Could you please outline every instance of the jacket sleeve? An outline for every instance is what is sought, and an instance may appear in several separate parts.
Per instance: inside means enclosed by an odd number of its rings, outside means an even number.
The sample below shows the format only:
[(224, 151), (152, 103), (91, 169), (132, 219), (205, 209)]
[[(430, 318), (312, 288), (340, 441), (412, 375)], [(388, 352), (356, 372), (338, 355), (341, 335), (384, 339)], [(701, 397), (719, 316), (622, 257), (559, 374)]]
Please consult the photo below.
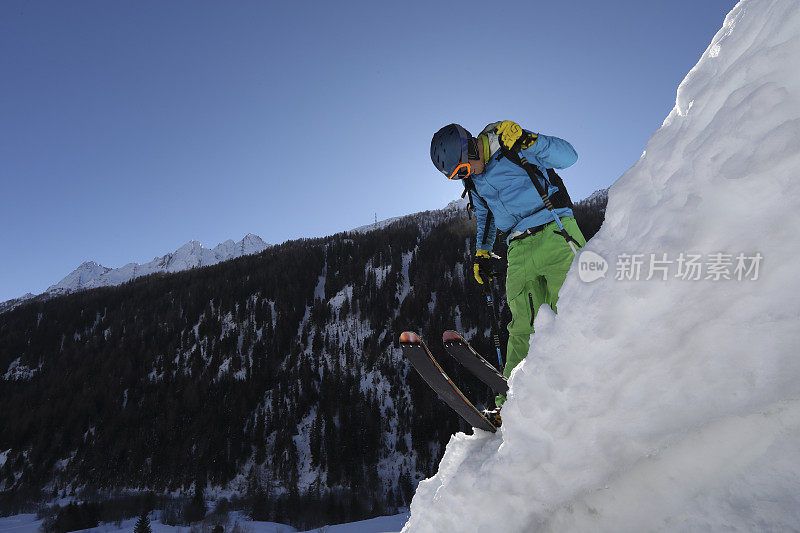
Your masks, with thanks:
[(578, 156), (575, 150), (570, 143), (557, 137), (543, 135), (539, 134), (535, 143), (523, 151), (526, 158), (535, 160), (544, 168), (562, 169), (570, 166), (577, 161)]
[[(484, 200), (476, 194), (473, 194), (473, 203), (475, 207), (475, 215), (477, 226), (477, 232), (476, 249), (481, 249), (489, 251), (493, 251), (494, 242), (497, 234), (494, 218), (492, 214)], [(489, 225), (487, 229), (487, 218), (489, 221)]]

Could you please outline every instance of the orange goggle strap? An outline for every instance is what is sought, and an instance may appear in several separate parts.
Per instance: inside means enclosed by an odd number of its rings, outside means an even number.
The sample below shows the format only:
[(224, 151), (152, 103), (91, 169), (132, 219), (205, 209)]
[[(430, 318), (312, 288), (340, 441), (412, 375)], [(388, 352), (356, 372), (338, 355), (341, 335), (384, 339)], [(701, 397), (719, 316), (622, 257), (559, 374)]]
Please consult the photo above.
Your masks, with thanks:
[[(467, 177), (472, 174), (472, 169), (470, 163), (462, 163), (458, 165), (450, 176), (448, 176), (448, 179), (463, 179)], [(458, 176), (459, 170), (464, 169), (465, 167), (467, 171), (467, 174), (463, 176)]]

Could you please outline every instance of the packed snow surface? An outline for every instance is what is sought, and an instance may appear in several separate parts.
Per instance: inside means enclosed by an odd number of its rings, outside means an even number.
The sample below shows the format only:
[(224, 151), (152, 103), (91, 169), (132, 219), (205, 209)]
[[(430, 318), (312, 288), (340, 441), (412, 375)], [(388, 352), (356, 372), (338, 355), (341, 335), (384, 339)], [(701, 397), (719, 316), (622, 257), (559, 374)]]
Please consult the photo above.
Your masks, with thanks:
[[(743, 0), (735, 6), (699, 61), (678, 88), (676, 104), (638, 162), (611, 187), (604, 226), (586, 248), (608, 261), (608, 272), (593, 282), (580, 281), (580, 258), (575, 263), (561, 291), (558, 318), (545, 306), (536, 316), (536, 336), (527, 359), (512, 372), (509, 399), (503, 409), (503, 426), (497, 434), (454, 435), (435, 476), (419, 484), (404, 532), (466, 531), (800, 531), (800, 237), (800, 11), (796, 0)], [(686, 275), (688, 257), (699, 254), (700, 276)], [(639, 279), (626, 267), (643, 258)], [(746, 269), (737, 269), (743, 256)]]

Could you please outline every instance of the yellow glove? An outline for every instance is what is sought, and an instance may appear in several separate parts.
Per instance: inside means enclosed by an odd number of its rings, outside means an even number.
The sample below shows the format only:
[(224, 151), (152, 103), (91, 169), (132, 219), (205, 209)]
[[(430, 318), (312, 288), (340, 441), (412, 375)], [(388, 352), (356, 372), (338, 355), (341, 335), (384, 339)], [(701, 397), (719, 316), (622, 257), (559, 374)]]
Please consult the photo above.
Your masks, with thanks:
[(490, 281), (493, 279), (493, 270), (492, 259), (500, 258), (486, 250), (478, 249), (475, 254), (473, 270), (476, 281), (480, 284), (484, 283), (483, 279)]
[(524, 136), (521, 143), (521, 148), (526, 149), (535, 143), (538, 137), (536, 134), (529, 134), (526, 132), (515, 122), (506, 120), (501, 122), (496, 131), (500, 138), (502, 144), (510, 150), (520, 138)]

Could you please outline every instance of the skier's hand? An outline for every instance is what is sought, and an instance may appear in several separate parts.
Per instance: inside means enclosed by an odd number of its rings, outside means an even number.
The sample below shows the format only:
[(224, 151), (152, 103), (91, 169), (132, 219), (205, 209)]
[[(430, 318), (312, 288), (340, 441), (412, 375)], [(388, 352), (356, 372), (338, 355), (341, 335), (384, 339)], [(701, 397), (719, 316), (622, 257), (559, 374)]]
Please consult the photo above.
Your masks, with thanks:
[(526, 132), (515, 122), (506, 120), (501, 122), (496, 131), (499, 136), (501, 143), (509, 150), (513, 149), (516, 143), (521, 140), (520, 148), (524, 149), (529, 147), (535, 143), (538, 137), (537, 135)]
[(494, 271), (492, 261), (500, 257), (486, 250), (478, 249), (475, 254), (473, 270), (475, 279), (479, 284), (483, 284), (485, 280), (490, 281), (493, 279)]
[(496, 130), (500, 138), (501, 142), (506, 148), (511, 149), (523, 134), (522, 128), (516, 123), (512, 121), (505, 120), (500, 123)]

